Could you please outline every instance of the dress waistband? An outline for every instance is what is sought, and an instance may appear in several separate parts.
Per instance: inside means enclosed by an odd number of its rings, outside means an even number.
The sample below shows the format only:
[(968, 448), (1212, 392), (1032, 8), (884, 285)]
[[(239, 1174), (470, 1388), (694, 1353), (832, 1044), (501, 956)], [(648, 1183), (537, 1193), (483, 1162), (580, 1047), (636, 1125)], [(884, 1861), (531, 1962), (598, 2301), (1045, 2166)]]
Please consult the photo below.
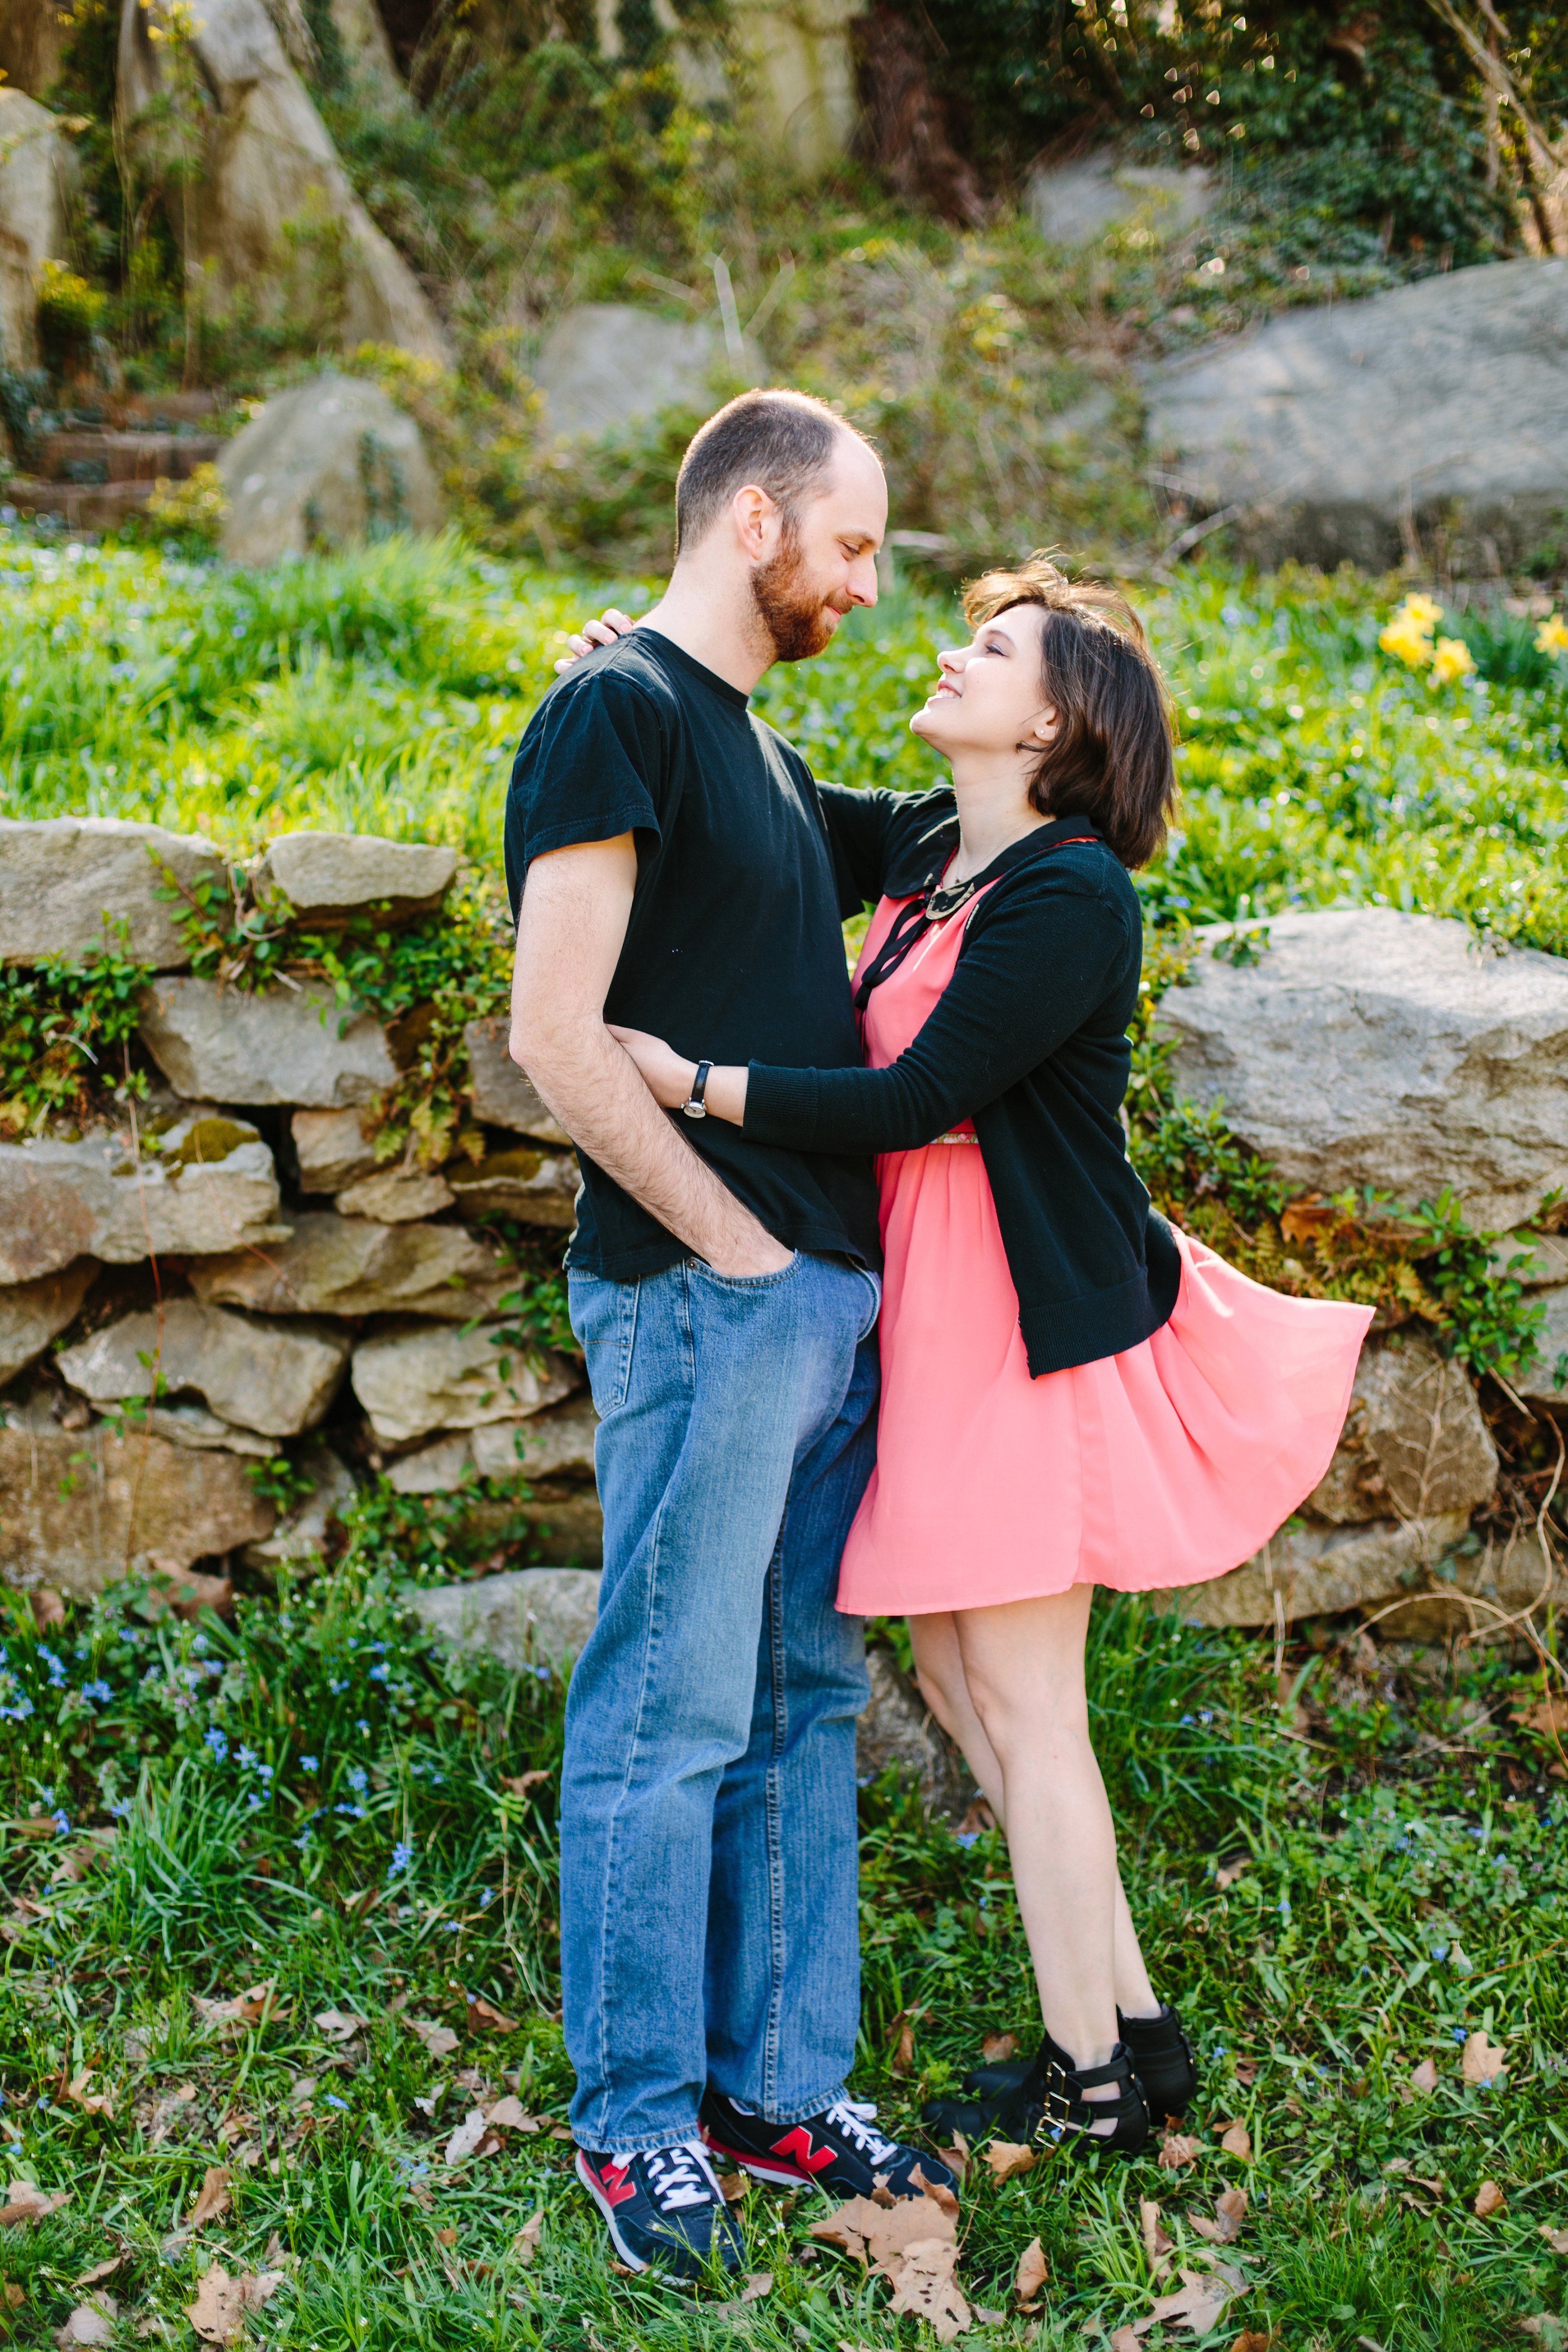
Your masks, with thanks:
[(936, 1144), (977, 1145), (979, 1141), (978, 1135), (973, 1131), (954, 1131), (945, 1132), (933, 1139)]

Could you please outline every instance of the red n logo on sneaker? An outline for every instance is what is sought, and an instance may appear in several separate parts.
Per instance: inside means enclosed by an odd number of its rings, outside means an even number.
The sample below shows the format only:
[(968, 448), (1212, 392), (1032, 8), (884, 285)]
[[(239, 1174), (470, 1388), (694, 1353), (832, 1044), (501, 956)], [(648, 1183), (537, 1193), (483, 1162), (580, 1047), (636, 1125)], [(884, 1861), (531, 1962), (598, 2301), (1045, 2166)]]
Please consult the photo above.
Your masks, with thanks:
[(796, 2126), (788, 2135), (773, 2144), (773, 2153), (797, 2163), (805, 2173), (814, 2175), (834, 2162), (834, 2152), (830, 2147), (814, 2153), (810, 2136), (804, 2126)]
[(605, 2165), (599, 2173), (599, 2179), (608, 2202), (613, 2206), (616, 2206), (636, 2196), (636, 2187), (627, 2178), (629, 2167), (622, 2167), (612, 2162)]

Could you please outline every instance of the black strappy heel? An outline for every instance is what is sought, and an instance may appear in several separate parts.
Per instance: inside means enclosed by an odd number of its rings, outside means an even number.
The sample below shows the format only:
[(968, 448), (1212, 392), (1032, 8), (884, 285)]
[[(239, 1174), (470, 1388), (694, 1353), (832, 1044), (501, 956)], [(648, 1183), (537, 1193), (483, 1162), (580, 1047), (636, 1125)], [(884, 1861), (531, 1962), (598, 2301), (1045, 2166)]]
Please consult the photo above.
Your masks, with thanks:
[[(1180, 2119), (1196, 2095), (1198, 2077), (1194, 2053), (1174, 2005), (1165, 2004), (1155, 2018), (1128, 2018), (1117, 2011), (1120, 2036), (1130, 2051), (1152, 2120)], [(1032, 2060), (1016, 2060), (976, 2067), (962, 2076), (962, 2087), (974, 2101), (988, 2102), (1019, 2090), (1030, 2074)]]
[[(981, 2100), (938, 2100), (926, 2104), (921, 2119), (930, 2132), (948, 2135), (960, 2131), (971, 2143), (994, 2135), (1022, 2143), (1038, 2138), (1052, 2147), (1070, 2142), (1076, 2153), (1100, 2151), (1133, 2156), (1145, 2147), (1151, 2129), (1149, 2108), (1127, 2044), (1118, 2042), (1108, 2064), (1082, 2069), (1047, 2035), (1021, 2081)], [(1089, 2100), (1085, 2092), (1114, 2084), (1119, 2095), (1107, 2100)], [(1099, 2134), (1093, 2126), (1110, 2122), (1113, 2129)]]

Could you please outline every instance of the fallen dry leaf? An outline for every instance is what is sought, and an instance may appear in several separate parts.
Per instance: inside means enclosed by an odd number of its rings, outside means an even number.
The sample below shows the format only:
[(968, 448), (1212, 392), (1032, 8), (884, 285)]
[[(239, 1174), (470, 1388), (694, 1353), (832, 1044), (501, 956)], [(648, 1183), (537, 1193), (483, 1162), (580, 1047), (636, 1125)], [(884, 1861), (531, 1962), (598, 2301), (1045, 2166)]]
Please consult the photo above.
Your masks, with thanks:
[(890, 2315), (911, 2314), (929, 2321), (939, 2342), (946, 2344), (968, 2330), (972, 2316), (954, 2276), (958, 2250), (952, 2239), (933, 2236), (914, 2241), (905, 2248), (895, 2273), (889, 2270), (894, 2290), (889, 2307)]
[(920, 2189), (923, 2198), (934, 2203), (947, 2219), (955, 2225), (959, 2213), (959, 2202), (952, 2189), (944, 2184), (931, 2181), (918, 2164), (911, 2169), (910, 2179), (912, 2186)]
[(1188, 2214), (1189, 2223), (1199, 2235), (1213, 2243), (1230, 2243), (1238, 2236), (1247, 2210), (1247, 2193), (1239, 2189), (1226, 2191), (1216, 2203), (1215, 2215), (1212, 2220), (1195, 2213)]
[(1250, 1864), (1250, 1856), (1246, 1856), (1217, 1867), (1215, 1873), (1215, 1883), (1220, 1889), (1226, 1890), (1239, 1880)]
[(483, 1996), (470, 1994), (467, 1997), (468, 2025), (497, 2032), (509, 2032), (517, 2030), (517, 2021), (507, 2017)]
[(91, 2285), (110, 2275), (121, 2267), (127, 2258), (124, 2252), (98, 2264), (79, 2276), (73, 2284), (79, 2289)]
[(1568, 2255), (1568, 2229), (1557, 2229), (1548, 2223), (1543, 2223), (1539, 2226), (1539, 2232), (1547, 2242), (1552, 2252), (1560, 2255)]
[(1428, 2095), (1436, 2090), (1438, 2078), (1436, 2064), (1432, 2058), (1428, 2057), (1418, 2063), (1413, 2070), (1409, 2077), (1409, 2084), (1412, 2091), (1422, 2095)]
[(913, 2073), (915, 2062), (912, 2021), (901, 2013), (894, 2020), (889, 2036), (896, 2044), (890, 2063), (890, 2070), (897, 2076), (908, 2077)]
[(437, 2230), (436, 2233), (437, 2243), (448, 2248), (457, 2246), (458, 2233), (456, 2228), (449, 2224)]
[(1234, 2069), (1237, 2081), (1243, 2088), (1251, 2088), (1260, 2070), (1259, 2062), (1249, 2060), (1237, 2060)]
[(1491, 2044), (1485, 2031), (1476, 2031), (1466, 2039), (1461, 2056), (1461, 2069), (1464, 2080), (1470, 2083), (1484, 2084), (1505, 2080), (1509, 2070), (1505, 2048)]
[(64, 2096), (87, 2113), (102, 2115), (112, 2119), (114, 2109), (111, 2097), (106, 2094), (94, 2094), (89, 2089), (93, 2070), (83, 2068), (66, 2084)]
[(1220, 2145), (1223, 2151), (1247, 2160), (1251, 2158), (1251, 2143), (1247, 2126), (1239, 2119), (1229, 2124), (1221, 2136)]
[(963, 2134), (955, 2131), (952, 2145), (939, 2151), (942, 2160), (961, 2182), (965, 2177), (971, 2155), (969, 2145)]
[(1110, 2337), (1111, 2352), (1141, 2352), (1140, 2338), (1132, 2326), (1124, 2326), (1114, 2331)]
[(543, 2218), (542, 2209), (538, 2209), (531, 2214), (511, 2241), (510, 2252), (514, 2260), (525, 2266), (531, 2264), (537, 2253), (542, 2235)]
[(1139, 2207), (1140, 2227), (1143, 2248), (1156, 2284), (1170, 2269), (1170, 2257), (1173, 2251), (1173, 2242), (1164, 2228), (1160, 2205), (1153, 2200), (1141, 2200)]
[(992, 2140), (984, 2150), (984, 2159), (999, 2184), (1030, 2171), (1038, 2160), (1038, 2152), (1032, 2145), (1010, 2143), (1003, 2140)]
[(482, 2109), (476, 2107), (469, 2110), (463, 2122), (455, 2128), (448, 2140), (445, 2153), (445, 2162), (450, 2167), (467, 2161), (477, 2153), (488, 2132), (487, 2119)]
[(7, 2280), (0, 2281), (0, 2298), (9, 2309), (16, 2310), (25, 2305), (26, 2299), (26, 2293), (19, 2283)]
[(30, 1593), (29, 1600), (36, 1624), (39, 1631), (64, 1625), (66, 1615), (64, 1598), (60, 1592), (51, 1588), (40, 1588)]
[(982, 2060), (987, 2065), (1001, 2063), (1012, 2059), (1016, 2053), (1018, 2045), (1016, 2036), (1009, 2032), (985, 2035), (982, 2044)]
[(1194, 2137), (1173, 2131), (1168, 2131), (1162, 2141), (1158, 2161), (1162, 2168), (1175, 2170), (1194, 2164), (1202, 2152), (1201, 2143)]
[(23, 2223), (37, 2223), (68, 2202), (69, 2192), (46, 2193), (26, 2180), (12, 2180), (9, 2184), (6, 2202), (0, 2209), (0, 2226), (14, 2226)]
[(1477, 2218), (1487, 2220), (1506, 2210), (1506, 2197), (1500, 2186), (1495, 2180), (1488, 2179), (1481, 2183), (1473, 2201), (1472, 2209)]
[(405, 2019), (408, 2027), (422, 2042), (429, 2057), (438, 2061), (452, 2054), (459, 2047), (459, 2036), (451, 2029), (434, 2021), (416, 2019)]
[(727, 2202), (737, 2203), (744, 2200), (750, 2185), (748, 2176), (738, 2169), (718, 2177), (721, 2194)]
[(195, 2302), (184, 2311), (197, 2335), (209, 2344), (226, 2345), (241, 2338), (246, 2314), (260, 2309), (284, 2282), (281, 2272), (247, 2273), (232, 2278), (221, 2265), (214, 2263), (199, 2282)]
[(202, 2186), (190, 2216), (184, 2227), (187, 2232), (198, 2230), (209, 2221), (220, 2219), (229, 2210), (231, 2173), (224, 2167), (211, 2167), (205, 2170)]
[(528, 2135), (537, 2134), (543, 2126), (543, 2119), (524, 2110), (516, 2095), (508, 2095), (487, 2109), (486, 2121), (494, 2127), (519, 2130)]
[(277, 2004), (274, 1980), (267, 1980), (225, 2000), (192, 1995), (193, 2004), (202, 2021), (226, 2038), (288, 2013)]
[(774, 2274), (768, 2270), (749, 2274), (740, 2300), (742, 2305), (756, 2302), (772, 2293), (774, 2283)]
[(1540, 2313), (1520, 2319), (1518, 2323), (1521, 2330), (1537, 2338), (1543, 2347), (1543, 2352), (1562, 2352), (1568, 2336), (1568, 2323), (1562, 2318), (1547, 2313)]
[(1558, 1737), (1568, 1733), (1568, 1695), (1553, 1694), (1527, 1708), (1521, 1703), (1513, 1708), (1514, 1720), (1523, 1727), (1540, 1732), (1548, 1737)]
[(1150, 2315), (1134, 2324), (1133, 2333), (1140, 2337), (1157, 2324), (1178, 2324), (1203, 2336), (1216, 2325), (1229, 2301), (1246, 2286), (1242, 2274), (1218, 2263), (1211, 2272), (1199, 2273), (1182, 2268), (1179, 2274), (1184, 2283), (1182, 2289), (1157, 2299)]
[(64, 2324), (54, 2334), (54, 2342), (65, 2352), (71, 2347), (106, 2345), (112, 2340), (118, 2306), (112, 2295), (101, 2294), (79, 2305), (71, 2311)]
[(352, 2012), (331, 2008), (314, 2015), (312, 2022), (328, 2038), (340, 2043), (345, 2042), (368, 2025), (369, 2020)]
[(534, 1787), (551, 1780), (550, 1771), (543, 1769), (534, 1769), (520, 1775), (500, 1777), (500, 1786), (510, 1794), (521, 1797), (527, 1795)]
[(1030, 2305), (1038, 2296), (1048, 2276), (1048, 2266), (1040, 2240), (1037, 2236), (1031, 2240), (1019, 2257), (1015, 2274), (1014, 2292), (1018, 2303)]
[(1268, 2352), (1271, 2339), (1268, 2334), (1263, 2331), (1247, 2329), (1241, 2332), (1230, 2346), (1230, 2352)]

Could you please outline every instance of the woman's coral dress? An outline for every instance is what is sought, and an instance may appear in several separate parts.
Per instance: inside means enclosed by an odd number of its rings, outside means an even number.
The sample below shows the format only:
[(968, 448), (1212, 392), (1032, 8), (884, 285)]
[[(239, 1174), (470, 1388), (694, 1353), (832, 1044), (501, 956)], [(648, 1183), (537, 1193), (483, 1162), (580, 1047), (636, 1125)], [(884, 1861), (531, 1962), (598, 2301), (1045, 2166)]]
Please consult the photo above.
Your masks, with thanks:
[[(1014, 1287), (978, 1140), (968, 1122), (940, 1141), (878, 1160), (885, 1271), (878, 1462), (845, 1549), (837, 1606), (854, 1614), (921, 1614), (1055, 1594), (1083, 1581), (1128, 1591), (1183, 1586), (1215, 1577), (1247, 1559), (1301, 1502), (1326, 1471), (1342, 1425), (1370, 1307), (1288, 1297), (1258, 1285), (1178, 1230), (1183, 1275), (1175, 1311), (1160, 1331), (1125, 1353), (1031, 1379)], [(869, 1066), (889, 1066), (920, 1032), (952, 975), (975, 898), (926, 937), (868, 999), (864, 1034)], [(902, 902), (882, 899), (867, 936), (861, 967), (877, 952)]]

